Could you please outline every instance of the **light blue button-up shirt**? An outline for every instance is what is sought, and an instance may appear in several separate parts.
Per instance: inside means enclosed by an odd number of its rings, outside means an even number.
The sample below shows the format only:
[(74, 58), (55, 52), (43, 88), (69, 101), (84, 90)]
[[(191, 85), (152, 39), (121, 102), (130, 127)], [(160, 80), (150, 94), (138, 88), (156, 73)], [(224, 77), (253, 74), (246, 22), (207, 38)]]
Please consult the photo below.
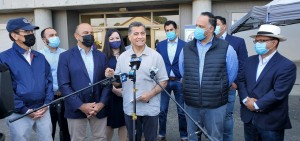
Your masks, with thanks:
[(92, 55), (93, 48), (91, 48), (89, 52), (86, 54), (84, 49), (83, 49), (78, 46), (78, 48), (80, 52), (82, 58), (88, 73), (91, 83), (93, 83), (94, 73), (94, 66), (93, 53)]
[[(178, 44), (178, 38), (176, 38), (174, 42), (172, 42), (169, 40), (167, 41), (167, 45), (168, 57), (171, 64), (172, 64), (173, 60), (174, 60)], [(175, 75), (171, 69), (169, 76), (174, 77), (175, 77)]]
[[(226, 56), (226, 65), (229, 82), (229, 84), (230, 86), (235, 79), (237, 75), (238, 67), (238, 62), (237, 55), (235, 51), (231, 45), (229, 45)], [(199, 58), (199, 73), (200, 79), (199, 77), (200, 84), (201, 84), (205, 58), (206, 53), (212, 45), (212, 41), (214, 37), (208, 43), (204, 45), (198, 40), (197, 41), (197, 47)], [(179, 70), (182, 76), (183, 76), (184, 72), (184, 62), (183, 64), (184, 59), (183, 50), (182, 50), (179, 57)]]
[(43, 49), (39, 51), (39, 52), (43, 54), (50, 65), (51, 67), (51, 71), (53, 79), (53, 90), (55, 95), (57, 90), (58, 90), (57, 75), (57, 70), (59, 57), (60, 53), (64, 52), (65, 50), (66, 49), (58, 48), (57, 49), (57, 50), (53, 52), (47, 47), (44, 47)]

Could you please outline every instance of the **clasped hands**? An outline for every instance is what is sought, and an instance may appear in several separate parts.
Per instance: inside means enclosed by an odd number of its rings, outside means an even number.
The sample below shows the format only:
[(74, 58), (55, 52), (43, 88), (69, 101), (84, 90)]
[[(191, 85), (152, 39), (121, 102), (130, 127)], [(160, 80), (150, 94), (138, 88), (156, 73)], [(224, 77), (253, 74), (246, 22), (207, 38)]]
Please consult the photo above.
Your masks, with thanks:
[(87, 118), (90, 118), (96, 116), (99, 111), (101, 111), (101, 109), (105, 106), (101, 103), (97, 103), (93, 102), (95, 103), (86, 103), (82, 104), (79, 108), (82, 112), (86, 114)]
[[(43, 116), (48, 109), (48, 107), (45, 107), (41, 109), (28, 115), (28, 116), (34, 120), (39, 118), (43, 117)], [(32, 109), (29, 109), (28, 112), (32, 111)]]
[(256, 110), (254, 105), (254, 101), (255, 102), (258, 100), (254, 98), (250, 98), (248, 97), (245, 103), (245, 106), (251, 111), (255, 111)]

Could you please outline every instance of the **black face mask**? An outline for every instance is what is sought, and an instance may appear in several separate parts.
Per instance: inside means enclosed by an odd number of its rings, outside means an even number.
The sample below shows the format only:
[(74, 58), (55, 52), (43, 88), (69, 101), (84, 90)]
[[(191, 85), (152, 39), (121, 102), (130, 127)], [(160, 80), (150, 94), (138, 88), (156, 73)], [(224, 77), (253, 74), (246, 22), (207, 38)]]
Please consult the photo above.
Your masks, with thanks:
[(89, 35), (81, 36), (83, 37), (83, 41), (82, 44), (86, 46), (87, 47), (91, 47), (94, 43), (94, 36), (90, 34)]
[(25, 42), (23, 42), (26, 46), (30, 47), (34, 45), (36, 40), (35, 36), (33, 35), (35, 34), (31, 34), (27, 35), (24, 35), (25, 39)]

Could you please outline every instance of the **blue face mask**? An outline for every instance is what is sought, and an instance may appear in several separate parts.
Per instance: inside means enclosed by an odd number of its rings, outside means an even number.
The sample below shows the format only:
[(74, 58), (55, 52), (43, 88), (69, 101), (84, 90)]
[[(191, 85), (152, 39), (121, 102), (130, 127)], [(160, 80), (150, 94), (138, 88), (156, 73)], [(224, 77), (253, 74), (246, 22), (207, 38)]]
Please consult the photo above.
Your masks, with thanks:
[(57, 48), (59, 46), (60, 42), (60, 41), (59, 37), (55, 36), (53, 37), (51, 37), (47, 40), (49, 41), (48, 45), (53, 48)]
[(112, 41), (114, 42), (109, 42), (111, 48), (114, 49), (118, 49), (120, 47), (121, 43), (121, 41)]
[(214, 30), (215, 35), (218, 35), (221, 31), (220, 26), (216, 26), (215, 32)]
[(266, 54), (269, 50), (268, 48), (267, 50), (266, 43), (267, 42), (261, 43), (257, 42), (254, 47), (257, 54), (262, 55)]
[(172, 40), (171, 41), (175, 39), (176, 38), (176, 34), (175, 31), (170, 31), (166, 33), (168, 40)]
[(205, 30), (204, 29), (197, 27), (196, 28), (194, 31), (194, 38), (201, 41), (202, 40), (205, 38), (205, 34), (204, 36)]

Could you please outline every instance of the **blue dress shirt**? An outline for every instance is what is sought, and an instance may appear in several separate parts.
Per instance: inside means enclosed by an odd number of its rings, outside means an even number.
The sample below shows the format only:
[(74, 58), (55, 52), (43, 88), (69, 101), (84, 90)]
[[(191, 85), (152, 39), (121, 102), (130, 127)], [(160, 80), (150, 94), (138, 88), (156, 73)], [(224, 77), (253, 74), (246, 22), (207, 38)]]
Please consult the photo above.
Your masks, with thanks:
[(92, 55), (93, 48), (90, 49), (88, 53), (85, 53), (85, 50), (78, 46), (78, 48), (80, 52), (82, 58), (88, 73), (91, 83), (93, 83), (94, 73), (94, 66), (93, 53)]
[(60, 53), (64, 52), (65, 50), (66, 49), (59, 48), (55, 49), (57, 50), (53, 52), (47, 47), (44, 47), (41, 51), (40, 49), (40, 53), (42, 53), (46, 58), (51, 67), (51, 71), (53, 79), (53, 90), (55, 93), (58, 89), (57, 76), (57, 70), (59, 57)]

